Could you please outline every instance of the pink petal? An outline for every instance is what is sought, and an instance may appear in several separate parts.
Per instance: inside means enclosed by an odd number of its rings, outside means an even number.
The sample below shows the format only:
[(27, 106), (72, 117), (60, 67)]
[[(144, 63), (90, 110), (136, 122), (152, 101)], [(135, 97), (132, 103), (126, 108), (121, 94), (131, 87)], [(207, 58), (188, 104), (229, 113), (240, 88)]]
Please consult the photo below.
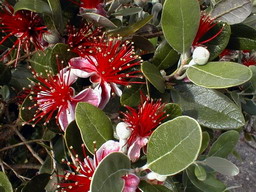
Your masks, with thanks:
[(78, 94), (72, 98), (71, 102), (68, 103), (68, 106), (64, 106), (59, 109), (58, 116), (58, 121), (60, 125), (62, 130), (65, 131), (67, 127), (75, 118), (75, 108), (78, 102), (86, 102), (91, 104), (97, 107), (99, 105), (100, 101), (100, 93), (95, 90), (89, 88), (82, 91)]
[(75, 105), (73, 105), (69, 104), (69, 107), (64, 107), (64, 106), (59, 109), (58, 114), (58, 121), (62, 130), (65, 131), (70, 122), (71, 123), (75, 118)]
[(136, 190), (139, 184), (140, 180), (141, 179), (134, 174), (129, 174), (127, 175), (121, 178), (123, 178), (125, 182), (124, 188), (122, 192), (136, 192)]
[(82, 91), (74, 97), (73, 96), (72, 102), (73, 100), (72, 104), (74, 105), (75, 103), (75, 106), (77, 102), (86, 102), (91, 104), (97, 107), (100, 103), (101, 99), (100, 93), (99, 91), (95, 89), (88, 88)]
[(137, 137), (136, 139), (130, 147), (129, 145), (128, 154), (127, 154), (128, 156), (131, 160), (133, 162), (137, 161), (140, 157), (140, 152), (141, 148), (143, 148), (148, 143), (148, 139), (144, 137), (145, 138)]
[(95, 89), (99, 89), (97, 90), (101, 91), (101, 103), (99, 104), (99, 108), (103, 109), (109, 101), (111, 97), (111, 89), (110, 85), (106, 82), (104, 82), (102, 83), (95, 88)]
[(119, 87), (114, 83), (109, 84), (111, 85), (111, 89), (112, 88), (114, 93), (116, 93), (116, 95), (120, 97), (122, 95), (122, 91), (123, 90), (119, 89)]
[[(69, 64), (70, 65), (72, 69), (72, 73), (73, 73), (77, 76), (83, 78), (87, 78), (96, 73), (97, 73), (97, 69), (92, 62), (85, 58), (80, 57), (77, 57), (70, 59)], [(91, 58), (93, 62), (96, 62), (94, 58), (93, 57), (89, 57)]]
[(64, 79), (64, 82), (68, 83), (67, 84), (67, 85), (71, 85), (71, 84), (75, 83), (76, 79), (77, 81), (77, 76), (72, 72), (70, 68), (66, 67), (67, 68), (64, 68), (60, 71), (58, 75)]
[(114, 140), (110, 140), (106, 142), (97, 150), (96, 155), (98, 163), (99, 162), (109, 154), (113, 152), (118, 152), (120, 149), (119, 142), (113, 141)]

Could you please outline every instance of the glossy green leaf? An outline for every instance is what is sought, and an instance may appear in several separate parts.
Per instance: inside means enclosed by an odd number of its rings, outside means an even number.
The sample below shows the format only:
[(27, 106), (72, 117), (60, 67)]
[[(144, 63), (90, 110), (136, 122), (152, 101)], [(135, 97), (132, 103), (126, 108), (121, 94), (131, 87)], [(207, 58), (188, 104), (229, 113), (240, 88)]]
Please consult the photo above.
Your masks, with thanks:
[(235, 176), (239, 174), (239, 168), (231, 162), (226, 159), (220, 157), (216, 157), (212, 156), (213, 157), (209, 157), (204, 160), (204, 164), (208, 166), (214, 170), (224, 175), (231, 176)]
[(242, 107), (245, 112), (251, 115), (256, 115), (256, 103), (251, 100), (245, 100), (245, 103), (242, 103)]
[(124, 180), (121, 178), (130, 170), (131, 166), (131, 165), (130, 161), (128, 157), (122, 153), (116, 152), (110, 154), (102, 160), (95, 171), (91, 182), (90, 191), (93, 192), (118, 192), (122, 191), (124, 184)]
[(150, 52), (154, 52), (155, 50), (155, 48), (153, 44), (147, 39), (141, 36), (135, 35), (133, 36), (131, 41), (135, 43), (134, 44), (135, 47), (144, 51), (146, 51), (150, 53)]
[(8, 178), (5, 174), (6, 173), (0, 172), (0, 191), (2, 192), (3, 189), (3, 192), (13, 192), (12, 186)]
[(187, 170), (186, 168), (186, 172), (189, 179), (192, 183), (194, 185), (198, 188), (204, 192), (221, 192), (225, 190), (226, 188), (226, 187), (223, 183), (216, 179), (213, 175), (209, 174), (207, 174), (207, 178), (203, 181), (198, 180), (194, 173), (195, 167), (195, 165), (191, 165)]
[(213, 144), (210, 149), (208, 153), (208, 156), (215, 156), (225, 158), (233, 151), (235, 146), (237, 143), (239, 139), (239, 134), (237, 131), (231, 130), (220, 135), (218, 138)]
[(202, 140), (202, 134), (200, 125), (193, 119), (189, 117), (185, 116), (181, 116), (166, 122), (160, 125), (153, 133), (150, 137), (147, 148), (147, 167), (153, 171), (159, 174), (164, 175), (173, 175), (185, 169), (195, 161), (199, 153), (200, 148)]
[(244, 126), (245, 122), (244, 117), (241, 111), (238, 106), (234, 103), (226, 96), (222, 93), (218, 91), (201, 87), (191, 84), (185, 84), (181, 85), (175, 86), (176, 91), (172, 91), (172, 97), (174, 102), (180, 105), (183, 110), (183, 114), (190, 116), (194, 118), (202, 125), (209, 128), (218, 129), (235, 129)]
[(51, 11), (49, 6), (45, 1), (41, 0), (20, 0), (15, 4), (14, 8), (15, 12), (21, 10), (28, 10), (34, 12), (40, 13), (44, 13), (51, 14)]
[(143, 9), (139, 7), (134, 7), (130, 8), (126, 8), (116, 12), (111, 15), (118, 16), (127, 16), (136, 14), (142, 11)]
[(196, 35), (198, 29), (200, 17), (200, 9), (198, 0), (189, 0), (191, 1), (183, 0), (166, 0), (163, 7), (162, 20), (161, 18), (162, 29), (165, 37), (167, 41), (174, 49), (180, 53), (184, 53), (189, 50)]
[(33, 77), (32, 76), (31, 70), (30, 70), (25, 66), (18, 66), (20, 67), (16, 67), (13, 71), (12, 69), (12, 77), (10, 82), (8, 83), (17, 90), (21, 90), (20, 91), (25, 87), (28, 88), (28, 86), (30, 83), (29, 78)]
[(8, 86), (7, 85), (3, 85), (5, 86), (0, 87), (0, 91), (1, 99), (4, 101), (8, 101), (10, 98), (10, 90)]
[(178, 104), (174, 103), (169, 103), (165, 105), (165, 109), (164, 109), (166, 113), (167, 115), (168, 113), (168, 117), (164, 120), (166, 121), (171, 120), (177, 117), (182, 115), (182, 110), (180, 106)]
[(122, 28), (117, 29), (112, 31), (108, 33), (108, 35), (113, 36), (119, 35), (125, 37), (133, 34), (138, 30), (148, 23), (152, 18), (152, 16), (150, 15), (141, 20), (129, 26)]
[(252, 76), (252, 74), (251, 70), (247, 67), (238, 63), (230, 62), (210, 62), (205, 65), (195, 65), (188, 68), (186, 72), (188, 78), (195, 84), (203, 87), (216, 89), (227, 88), (237, 86), (242, 84), (250, 80)]
[[(60, 64), (61, 68), (65, 66), (61, 66), (62, 65), (67, 65), (67, 63), (72, 57), (76, 56), (73, 52), (69, 51), (68, 52), (69, 48), (68, 45), (59, 43), (52, 47), (48, 48), (44, 51), (39, 51), (35, 54), (32, 57), (29, 61), (30, 61), (32, 67), (37, 73), (41, 73), (45, 76), (47, 76), (47, 74), (50, 70), (54, 74), (58, 73), (58, 64), (59, 66)], [(63, 60), (63, 64), (61, 63)]]
[(61, 7), (60, 0), (47, 0), (52, 13), (52, 18), (53, 16), (54, 23), (57, 29), (61, 32), (63, 32), (64, 28), (64, 25), (62, 15), (62, 11)]
[(82, 102), (77, 104), (75, 111), (75, 117), (77, 125), (80, 130), (83, 141), (89, 151), (92, 153), (94, 152), (94, 144), (92, 144), (96, 141), (97, 146), (100, 146), (107, 141), (113, 139), (113, 133), (112, 124), (110, 120), (105, 114), (103, 111), (96, 107), (88, 103), (84, 103)]
[(33, 192), (37, 191), (38, 192), (42, 192), (46, 191), (44, 189), (48, 182), (49, 182), (50, 178), (51, 175), (46, 173), (42, 173), (44, 174), (37, 175), (30, 180), (24, 187), (22, 190), (22, 192)]
[(10, 82), (12, 76), (10, 68), (6, 66), (1, 63), (0, 64), (0, 85), (4, 85), (8, 83), (9, 83), (9, 80)]
[(113, 29), (117, 28), (117, 26), (106, 17), (103, 16), (99, 14), (87, 12), (83, 13), (82, 12), (81, 16), (91, 21), (92, 22), (101, 26)]
[(36, 108), (31, 108), (31, 105), (32, 107), (34, 103), (33, 102), (29, 97), (31, 96), (29, 94), (24, 100), (21, 106), (20, 115), (20, 117), (23, 121), (27, 122), (31, 121), (34, 117), (34, 115), (36, 112)]
[(171, 192), (173, 191), (169, 189), (162, 185), (157, 185), (149, 184), (148, 182), (144, 181), (140, 181), (139, 185), (139, 189), (143, 192)]
[[(210, 52), (210, 56), (209, 61), (213, 60), (214, 59), (219, 56), (222, 52), (227, 46), (229, 42), (231, 33), (231, 28), (228, 24), (220, 22), (207, 33), (207, 35), (205, 35), (205, 39), (208, 39), (212, 37), (216, 34), (221, 30), (222, 30), (220, 34), (216, 37), (207, 43), (205, 43), (205, 45), (209, 51)], [(203, 42), (203, 39), (202, 40)]]
[(198, 180), (203, 181), (207, 178), (207, 174), (204, 168), (205, 167), (199, 166), (201, 165), (196, 165), (195, 168), (194, 173)]
[(228, 43), (228, 47), (229, 49), (240, 50), (255, 50), (256, 48), (256, 31), (255, 29), (243, 24), (239, 24), (235, 25), (232, 25), (231, 28), (232, 31), (229, 44)]
[(120, 101), (122, 105), (126, 105), (131, 107), (138, 106), (140, 102), (140, 91), (144, 92), (146, 91), (142, 91), (146, 89), (145, 84), (132, 84), (131, 87), (126, 87), (124, 90), (120, 99)]
[(64, 138), (65, 138), (66, 146), (70, 149), (71, 146), (72, 148), (80, 158), (84, 158), (83, 150), (82, 148), (83, 140), (82, 140), (80, 131), (78, 127), (77, 126), (75, 121), (74, 121), (70, 123), (65, 131)]
[(146, 61), (143, 63), (141, 68), (142, 72), (147, 79), (159, 92), (164, 93), (165, 89), (165, 81), (160, 72), (158, 68), (154, 65)]
[(200, 154), (204, 152), (208, 146), (210, 141), (210, 137), (208, 132), (206, 131), (204, 131), (202, 135), (203, 135), (202, 143), (200, 151)]
[(48, 156), (47, 157), (40, 169), (39, 172), (40, 174), (45, 173), (51, 174), (56, 170), (56, 164), (59, 172), (60, 170), (59, 174), (63, 171), (61, 166), (62, 162), (62, 159), (66, 157), (66, 151), (65, 144), (62, 137), (59, 137), (55, 143), (52, 149), (53, 153), (54, 153), (54, 157)]
[(164, 41), (162, 42), (161, 42), (155, 51), (154, 56), (152, 60), (152, 63), (160, 69), (166, 69), (178, 63), (179, 58), (179, 54), (166, 42), (168, 41)]

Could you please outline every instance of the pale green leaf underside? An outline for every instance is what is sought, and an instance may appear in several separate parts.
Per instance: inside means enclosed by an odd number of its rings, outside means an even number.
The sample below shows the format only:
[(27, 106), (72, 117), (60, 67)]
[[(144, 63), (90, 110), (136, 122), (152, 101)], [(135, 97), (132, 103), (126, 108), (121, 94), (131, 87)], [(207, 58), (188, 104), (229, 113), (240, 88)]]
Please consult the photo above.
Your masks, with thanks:
[(202, 138), (202, 134), (200, 126), (195, 120), (189, 117), (185, 116), (181, 116), (160, 125), (151, 136), (149, 140), (147, 152), (148, 159), (147, 164), (149, 168), (153, 171), (158, 173), (162, 175), (173, 175), (183, 170), (193, 163), (197, 156), (199, 152), (201, 145)]
[(251, 70), (247, 67), (238, 63), (230, 62), (210, 62), (205, 65), (201, 66), (197, 65), (190, 67), (186, 72), (187, 75), (190, 80), (195, 84), (203, 87), (210, 88), (219, 89), (232, 87), (240, 85), (250, 80), (252, 76), (252, 74)]

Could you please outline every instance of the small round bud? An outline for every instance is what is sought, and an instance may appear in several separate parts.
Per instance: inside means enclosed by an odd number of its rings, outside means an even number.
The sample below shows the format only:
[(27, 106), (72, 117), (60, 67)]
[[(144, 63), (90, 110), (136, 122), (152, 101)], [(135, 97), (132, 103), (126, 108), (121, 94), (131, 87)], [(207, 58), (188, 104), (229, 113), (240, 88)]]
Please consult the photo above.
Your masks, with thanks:
[(131, 134), (131, 129), (128, 128), (129, 125), (128, 124), (124, 122), (121, 122), (117, 124), (116, 128), (116, 132), (119, 138), (123, 140), (129, 138)]
[(206, 48), (202, 47), (199, 47), (195, 48), (195, 49), (192, 56), (193, 59), (196, 64), (203, 65), (207, 63), (209, 59), (210, 55), (209, 51)]
[(60, 40), (60, 36), (58, 32), (53, 30), (49, 30), (49, 31), (43, 34), (43, 39), (47, 42), (51, 44), (54, 44), (59, 42)]
[(161, 175), (152, 171), (153, 172), (148, 173), (146, 176), (148, 180), (157, 180), (161, 182), (164, 182), (166, 180), (167, 176)]

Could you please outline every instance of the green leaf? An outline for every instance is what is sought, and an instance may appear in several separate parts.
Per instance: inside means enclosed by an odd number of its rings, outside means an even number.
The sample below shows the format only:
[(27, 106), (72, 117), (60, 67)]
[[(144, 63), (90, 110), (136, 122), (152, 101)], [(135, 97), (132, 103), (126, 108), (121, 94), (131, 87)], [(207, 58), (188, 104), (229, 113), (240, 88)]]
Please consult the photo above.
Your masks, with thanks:
[(95, 171), (91, 182), (90, 191), (93, 192), (118, 192), (122, 191), (124, 185), (124, 181), (122, 178), (129, 170), (131, 168), (131, 164), (129, 158), (125, 155), (123, 153), (115, 152), (110, 154), (102, 160)]
[[(50, 71), (54, 74), (58, 73), (58, 65), (64, 65), (64, 66), (60, 66), (61, 68), (64, 67), (72, 57), (76, 56), (77, 55), (70, 51), (68, 51), (69, 49), (68, 45), (59, 43), (52, 47), (48, 48), (44, 51), (39, 51), (35, 54), (34, 54), (30, 60), (29, 60), (33, 69), (38, 73), (42, 73), (42, 75), (47, 76), (47, 74), (48, 72), (45, 71)], [(63, 61), (64, 63), (62, 64), (61, 62)]]
[(80, 130), (83, 141), (89, 151), (92, 153), (94, 152), (94, 144), (92, 144), (96, 141), (97, 146), (100, 146), (107, 141), (113, 139), (113, 133), (112, 124), (110, 120), (105, 114), (103, 111), (92, 105), (88, 103), (87, 103), (82, 102), (77, 104), (75, 111), (75, 117), (77, 125)]
[(117, 29), (112, 31), (107, 34), (110, 36), (114, 36), (119, 35), (125, 37), (133, 34), (138, 30), (148, 23), (152, 18), (153, 16), (150, 15), (141, 20), (129, 26)]
[(11, 79), (12, 76), (10, 68), (6, 66), (1, 63), (0, 64), (0, 85), (3, 85), (8, 84)]
[(217, 4), (211, 12), (211, 17), (219, 20), (222, 21), (226, 22), (231, 25), (243, 22), (251, 13), (252, 9), (252, 5), (251, 0), (231, 0), (233, 1), (224, 0)]
[(121, 96), (120, 101), (122, 105), (126, 105), (132, 107), (138, 106), (140, 102), (140, 91), (144, 92), (146, 91), (142, 91), (146, 89), (145, 86), (145, 84), (132, 84), (131, 87), (125, 87), (125, 88)]
[(172, 98), (174, 102), (180, 105), (183, 111), (183, 114), (190, 116), (196, 119), (199, 123), (199, 124), (209, 128), (218, 129), (235, 129), (244, 126), (245, 122), (244, 117), (241, 111), (238, 106), (234, 103), (226, 96), (222, 93), (218, 91), (201, 87), (191, 84), (184, 84), (182, 85), (175, 86), (176, 91), (172, 91)]
[(166, 121), (171, 120), (177, 117), (182, 115), (182, 110), (178, 104), (174, 103), (169, 103), (165, 105), (165, 109), (164, 109), (166, 113), (167, 115), (168, 113), (168, 117), (164, 120)]
[(189, 117), (185, 116), (181, 116), (174, 119), (164, 123), (157, 128), (150, 137), (147, 148), (147, 167), (153, 171), (159, 174), (164, 175), (173, 175), (185, 169), (195, 161), (198, 155), (201, 146), (202, 138), (202, 134), (200, 125), (193, 119)]
[(240, 50), (255, 50), (256, 48), (256, 31), (255, 29), (243, 24), (238, 24), (236, 25), (232, 25), (231, 28), (231, 35), (230, 40), (228, 46), (229, 49)]
[(62, 12), (61, 5), (59, 0), (47, 0), (52, 13), (52, 15), (56, 28), (57, 26), (58, 31), (63, 32), (64, 28), (64, 25), (62, 16)]
[(3, 192), (13, 192), (12, 186), (8, 178), (5, 174), (6, 173), (0, 172), (0, 190), (1, 192), (3, 187)]
[(179, 58), (179, 54), (166, 42), (168, 41), (162, 41), (159, 45), (155, 51), (154, 56), (152, 60), (152, 62), (159, 70), (164, 69), (166, 69), (178, 63)]
[(30, 107), (33, 106), (34, 102), (29, 98), (31, 95), (28, 95), (24, 100), (21, 106), (20, 114), (20, 118), (24, 121), (26, 122), (30, 122), (34, 117), (34, 114), (36, 114), (36, 110), (38, 109)]
[(194, 173), (198, 180), (203, 181), (207, 178), (207, 174), (204, 168), (205, 167), (199, 166), (201, 165), (196, 165), (195, 168)]
[(251, 100), (245, 100), (245, 103), (242, 103), (242, 107), (245, 112), (251, 115), (256, 115), (256, 106), (255, 102), (254, 102)]
[(80, 131), (78, 127), (77, 126), (75, 120), (68, 125), (68, 126), (65, 132), (64, 136), (66, 144), (66, 145), (69, 149), (72, 145), (72, 147), (76, 153), (80, 158), (84, 158), (84, 156), (82, 148), (83, 140), (82, 140)]
[(191, 165), (186, 171), (188, 177), (192, 183), (194, 185), (198, 188), (204, 192), (221, 192), (225, 190), (226, 188), (226, 187), (223, 183), (216, 179), (213, 175), (209, 174), (207, 174), (207, 178), (203, 181), (198, 180), (194, 173), (195, 167), (195, 165)]
[(159, 69), (154, 65), (146, 61), (143, 63), (141, 68), (142, 72), (147, 79), (159, 92), (164, 93), (165, 91), (165, 81), (161, 74), (160, 73)]
[(127, 16), (136, 14), (142, 11), (143, 9), (139, 7), (134, 7), (130, 8), (126, 8), (116, 12), (111, 15), (118, 16)]
[(213, 144), (210, 149), (208, 153), (208, 156), (215, 156), (225, 158), (233, 151), (235, 146), (237, 143), (239, 139), (239, 134), (237, 131), (231, 130), (220, 135), (218, 138)]
[(209, 61), (213, 60), (214, 59), (219, 56), (222, 52), (227, 46), (229, 42), (231, 33), (231, 27), (227, 24), (221, 22), (219, 23), (209, 31), (205, 37), (207, 39), (208, 39), (216, 34), (221, 30), (222, 30), (220, 34), (216, 37), (210, 41), (206, 43), (205, 44), (210, 53), (210, 56)]
[(25, 66), (20, 66), (16, 68), (12, 71), (12, 76), (11, 80), (9, 84), (17, 90), (21, 90), (20, 91), (25, 87), (29, 87), (28, 86), (30, 83), (31, 82), (27, 79), (33, 77), (32, 72), (31, 74), (31, 70), (30, 70)]
[(20, 0), (15, 4), (14, 8), (15, 12), (16, 12), (20, 10), (28, 10), (34, 12), (40, 13), (44, 13), (51, 14), (51, 12), (50, 8), (48, 4), (42, 0)]
[(157, 185), (149, 184), (148, 182), (144, 181), (140, 181), (139, 185), (139, 189), (143, 192), (171, 192), (173, 191), (169, 189), (162, 185)]
[(204, 160), (204, 164), (208, 166), (218, 172), (224, 175), (231, 176), (235, 176), (239, 174), (239, 168), (231, 162), (226, 159), (219, 157), (215, 157), (211, 156), (213, 157), (208, 157), (208, 158)]
[(204, 152), (208, 146), (210, 141), (210, 137), (208, 132), (204, 131), (203, 134), (203, 136), (201, 148), (199, 154), (200, 152), (200, 154)]
[(10, 90), (8, 86), (7, 85), (3, 85), (5, 86), (0, 87), (0, 91), (1, 99), (4, 101), (8, 101), (10, 98)]
[(135, 47), (144, 51), (146, 51), (150, 53), (150, 52), (154, 52), (155, 50), (155, 48), (153, 44), (147, 39), (142, 36), (135, 35), (133, 36), (131, 41), (133, 42)]
[(82, 13), (81, 16), (89, 20), (95, 24), (97, 24), (101, 26), (113, 29), (117, 28), (117, 26), (106, 17), (103, 16), (95, 13), (84, 12), (86, 13)]
[(200, 17), (200, 9), (198, 0), (166, 0), (163, 7), (162, 20), (161, 18), (162, 29), (165, 37), (167, 41), (174, 49), (180, 53), (184, 53), (189, 50), (196, 35), (198, 29)]
[(242, 84), (250, 80), (252, 76), (252, 71), (247, 67), (238, 63), (230, 62), (210, 62), (205, 65), (196, 65), (192, 66), (187, 69), (186, 73), (189, 79), (195, 84), (203, 87), (216, 89), (227, 88), (237, 86)]
[(24, 187), (22, 190), (22, 192), (33, 192), (37, 191), (38, 192), (42, 192), (46, 191), (44, 189), (48, 182), (49, 182), (50, 178), (51, 175), (46, 173), (42, 173), (44, 174), (37, 175), (30, 180)]

